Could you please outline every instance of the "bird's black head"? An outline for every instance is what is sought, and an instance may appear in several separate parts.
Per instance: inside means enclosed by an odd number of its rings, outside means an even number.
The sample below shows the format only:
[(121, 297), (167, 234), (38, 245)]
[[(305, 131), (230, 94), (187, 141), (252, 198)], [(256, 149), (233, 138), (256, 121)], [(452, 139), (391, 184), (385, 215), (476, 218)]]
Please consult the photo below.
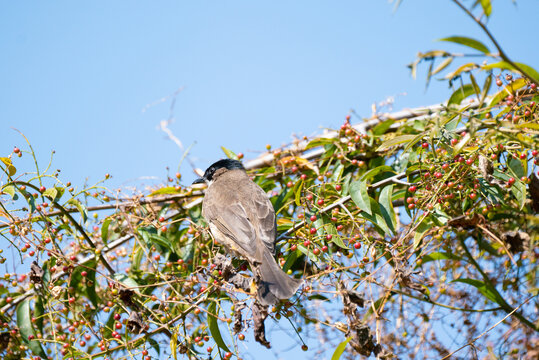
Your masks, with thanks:
[(212, 164), (211, 166), (207, 168), (204, 174), (201, 178), (195, 180), (192, 184), (201, 183), (207, 181), (212, 181), (214, 175), (216, 171), (222, 168), (229, 170), (239, 169), (244, 170), (244, 168), (240, 161), (236, 160), (228, 159), (222, 159)]

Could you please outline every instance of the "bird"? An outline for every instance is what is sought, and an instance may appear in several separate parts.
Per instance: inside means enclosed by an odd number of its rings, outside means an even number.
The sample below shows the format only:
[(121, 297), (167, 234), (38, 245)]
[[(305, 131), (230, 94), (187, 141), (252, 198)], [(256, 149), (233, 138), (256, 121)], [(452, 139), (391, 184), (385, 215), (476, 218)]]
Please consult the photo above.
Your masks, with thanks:
[(216, 241), (224, 246), (229, 253), (240, 256), (248, 261), (253, 272), (257, 289), (257, 299), (263, 305), (272, 305), (281, 300), (288, 299), (295, 294), (302, 282), (300, 279), (294, 279), (288, 276), (279, 266), (274, 258), (276, 238), (276, 216), (274, 208), (265, 191), (251, 180), (240, 161), (229, 159), (222, 159), (209, 166), (202, 177), (195, 180), (192, 184), (206, 183), (208, 187), (205, 192), (202, 207), (202, 214), (208, 223), (212, 235)]

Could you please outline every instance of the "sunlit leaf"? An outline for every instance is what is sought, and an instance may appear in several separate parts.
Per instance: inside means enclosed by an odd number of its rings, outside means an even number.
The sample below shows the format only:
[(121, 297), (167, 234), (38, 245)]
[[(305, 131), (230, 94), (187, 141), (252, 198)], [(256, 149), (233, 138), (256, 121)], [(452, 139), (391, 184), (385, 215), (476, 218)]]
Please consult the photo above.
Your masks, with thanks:
[(483, 9), (483, 11), (488, 18), (491, 15), (492, 9), (491, 1), (489, 0), (480, 0), (481, 5)]
[(463, 100), (472, 95), (476, 93), (472, 84), (464, 84), (456, 90), (453, 93), (448, 101), (448, 106), (453, 105), (460, 105)]
[(222, 150), (229, 159), (238, 160), (238, 156), (232, 151), (222, 146), (221, 147)]
[(15, 175), (16, 171), (17, 171), (15, 167), (12, 163), (10, 158), (4, 157), (0, 157), (0, 161), (2, 161), (6, 167), (7, 174), (10, 176), (11, 176)]
[(395, 170), (391, 167), (386, 165), (382, 165), (368, 171), (364, 174), (362, 175), (360, 179), (361, 181), (365, 181), (369, 180), (379, 174), (385, 172), (390, 172), (395, 173)]
[(383, 151), (393, 146), (401, 144), (406, 143), (412, 140), (417, 136), (413, 135), (400, 135), (386, 141), (379, 146), (376, 150), (377, 151)]
[(83, 223), (84, 222), (86, 222), (87, 218), (87, 211), (85, 206), (78, 200), (74, 198), (68, 200), (67, 203), (75, 206), (78, 210), (81, 215)]
[(336, 348), (331, 358), (331, 360), (339, 360), (344, 351), (346, 347), (346, 346), (351, 339), (351, 337), (348, 337), (348, 338), (341, 342)]
[(486, 46), (481, 42), (475, 39), (469, 37), (461, 36), (451, 36), (453, 37), (449, 37), (440, 39), (438, 40), (441, 41), (451, 42), (466, 46), (482, 52), (486, 54), (490, 53), (490, 51), (487, 46)]

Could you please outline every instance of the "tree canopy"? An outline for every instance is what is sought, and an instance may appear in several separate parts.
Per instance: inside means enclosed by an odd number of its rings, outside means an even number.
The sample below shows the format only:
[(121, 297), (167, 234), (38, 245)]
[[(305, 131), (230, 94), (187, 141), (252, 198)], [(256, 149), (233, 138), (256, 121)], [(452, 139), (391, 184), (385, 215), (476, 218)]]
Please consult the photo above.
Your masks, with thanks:
[[(490, 45), (465, 36), (452, 36), (441, 40), (462, 45), (471, 55), (436, 50), (420, 53), (410, 67), (413, 77), (422, 64), (427, 64), (427, 82), (441, 74), (452, 90), (448, 100), (439, 105), (364, 118), (352, 114), (346, 117), (341, 127), (312, 138), (303, 137), (284, 147), (272, 149), (244, 164), (254, 181), (268, 193), (277, 215), (278, 237), (276, 258), (285, 272), (305, 282), (296, 295), (269, 308), (257, 304), (248, 284), (251, 272), (244, 260), (228, 255), (212, 238), (200, 211), (204, 187), (191, 187), (178, 172), (162, 185), (130, 197), (106, 187), (107, 175), (94, 185), (75, 186), (62, 178), (52, 161), (43, 168), (28, 140), (1, 159), (0, 235), (18, 257), (0, 254), (0, 263), (27, 264), (25, 273), (4, 273), (0, 279), (0, 354), (4, 359), (37, 358), (145, 359), (154, 358), (222, 359), (241, 358), (246, 351), (239, 344), (252, 334), (260, 345), (279, 351), (279, 344), (269, 341), (268, 324), (286, 324), (294, 330), (294, 340), (306, 351), (333, 359), (366, 357), (389, 358), (537, 358), (539, 346), (537, 300), (539, 180), (536, 167), (539, 163), (539, 73), (532, 67), (510, 59), (485, 25), (491, 13), (491, 1), (476, 1), (468, 7), (453, 1), (486, 32)], [(19, 169), (20, 157), (34, 158), (34, 169)], [(223, 148), (226, 157), (242, 160), (243, 154)]]

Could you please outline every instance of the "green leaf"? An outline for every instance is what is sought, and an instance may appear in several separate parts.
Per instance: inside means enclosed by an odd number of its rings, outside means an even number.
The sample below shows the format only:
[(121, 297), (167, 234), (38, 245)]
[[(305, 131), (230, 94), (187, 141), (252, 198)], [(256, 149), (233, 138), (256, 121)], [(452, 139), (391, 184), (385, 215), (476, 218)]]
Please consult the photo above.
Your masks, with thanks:
[(388, 119), (378, 124), (372, 129), (373, 135), (377, 136), (386, 133), (386, 132), (395, 122), (395, 120), (393, 119)]
[(306, 150), (309, 149), (325, 145), (332, 144), (334, 143), (335, 139), (327, 138), (317, 138), (312, 140), (307, 144), (306, 149)]
[(17, 319), (17, 325), (23, 341), (27, 344), (30, 349), (34, 354), (43, 358), (48, 358), (42, 347), (40, 342), (36, 340), (31, 341), (27, 338), (31, 335), (35, 336), (36, 334), (32, 325), (31, 319), (32, 317), (30, 311), (30, 300), (28, 299), (23, 301), (18, 305), (16, 309)]
[(395, 170), (391, 167), (386, 165), (382, 165), (372, 169), (363, 174), (360, 179), (362, 181), (366, 181), (372, 178), (381, 173), (386, 172), (390, 172), (395, 173)]
[(350, 186), (350, 195), (355, 204), (363, 211), (370, 215), (371, 213), (370, 199), (368, 195), (367, 189), (367, 185), (366, 181), (353, 181)]
[(85, 206), (78, 200), (74, 198), (68, 200), (67, 203), (73, 205), (78, 209), (80, 214), (81, 214), (83, 222), (86, 222), (87, 220), (87, 211)]
[(58, 192), (56, 188), (52, 187), (47, 189), (43, 192), (43, 196), (50, 198), (51, 200), (55, 200), (58, 194)]
[(514, 176), (520, 179), (522, 177), (526, 175), (521, 161), (520, 159), (516, 159), (511, 157), (507, 163), (508, 167)]
[(467, 63), (460, 66), (454, 71), (450, 73), (449, 73), (443, 78), (448, 79), (452, 79), (458, 76), (462, 73), (464, 72), (468, 72), (474, 69), (480, 67), (475, 63)]
[(297, 259), (298, 257), (298, 252), (297, 250), (293, 252), (292, 252), (288, 255), (287, 259), (283, 267), (283, 271), (286, 272), (290, 269)]
[(481, 92), (481, 96), (480, 101), (482, 105), (485, 100), (487, 95), (488, 95), (492, 82), (492, 75), (488, 75), (485, 80), (482, 91)]
[[(96, 260), (92, 260), (81, 266), (76, 267), (72, 272), (70, 278), (69, 287), (76, 289), (80, 289), (80, 292), (85, 294), (87, 298), (91, 301), (94, 306), (97, 306), (98, 298), (95, 290), (96, 280), (95, 282), (96, 268)], [(86, 270), (87, 275), (84, 281), (81, 272)]]
[(133, 256), (133, 259), (131, 265), (131, 269), (134, 271), (139, 270), (141, 264), (143, 253), (143, 248), (140, 246), (138, 246)]
[(101, 235), (102, 241), (106, 244), (107, 244), (108, 236), (108, 231), (111, 221), (112, 221), (111, 218), (106, 218), (103, 223), (102, 227), (101, 228)]
[(453, 105), (460, 105), (463, 100), (472, 95), (476, 93), (472, 84), (464, 84), (455, 91), (452, 94), (448, 101), (448, 106)]
[(527, 85), (527, 81), (523, 78), (519, 78), (514, 81), (506, 86), (500, 91), (494, 95), (489, 105), (489, 107), (496, 105), (510, 94), (514, 94), (517, 90)]
[(435, 75), (443, 70), (452, 63), (453, 59), (453, 57), (447, 57), (431, 72), (431, 76)]
[(370, 221), (376, 227), (378, 232), (383, 236), (391, 234), (391, 231), (382, 215), (380, 207), (378, 203), (374, 199), (370, 198), (370, 206), (372, 210), (372, 214), (369, 214), (363, 211), (360, 214), (361, 217)]
[[(512, 65), (506, 62), (502, 61), (501, 62), (493, 63), (482, 66), (482, 69), (486, 70), (490, 70), (495, 68), (505, 70), (509, 70), (514, 72), (521, 73), (512, 66)], [(539, 72), (532, 67), (528, 65), (521, 63), (515, 63), (515, 64), (529, 75), (534, 81), (539, 82)], [(516, 81), (521, 79), (517, 79)]]
[(349, 337), (346, 339), (337, 346), (332, 356), (331, 360), (339, 360), (344, 351), (346, 347), (346, 346), (351, 339), (351, 337)]
[(479, 292), (488, 299), (496, 303), (500, 303), (499, 302), (497, 298), (496, 291), (492, 289), (491, 285), (486, 284), (482, 281), (476, 279), (472, 279), (465, 278), (461, 279), (456, 279), (450, 282), (458, 282), (467, 284), (472, 286), (478, 289)]
[(408, 142), (412, 140), (417, 136), (415, 135), (401, 135), (394, 138), (388, 140), (381, 144), (376, 150), (377, 151), (382, 151), (387, 149), (393, 146)]
[(43, 297), (39, 296), (38, 296), (35, 301), (34, 308), (34, 318), (36, 318), (35, 324), (36, 324), (38, 332), (43, 333), (44, 314)]
[(423, 264), (424, 263), (440, 260), (461, 260), (462, 258), (456, 255), (446, 252), (433, 252), (433, 253), (426, 255), (421, 258)]
[(10, 176), (11, 176), (15, 175), (16, 171), (16, 169), (12, 164), (11, 159), (6, 157), (0, 157), (0, 161), (2, 161), (6, 167), (7, 174)]
[(214, 340), (219, 347), (220, 348), (228, 353), (230, 351), (226, 345), (221, 335), (218, 324), (217, 319), (218, 314), (216, 307), (216, 302), (212, 301), (208, 307), (208, 314), (207, 318), (208, 322), (208, 326), (211, 334)]
[(487, 46), (486, 46), (481, 42), (472, 38), (468, 37), (460, 36), (450, 36), (452, 37), (443, 38), (438, 40), (438, 41), (442, 41), (451, 42), (466, 46), (482, 52), (486, 54), (490, 54), (490, 51)]
[(491, 15), (492, 9), (491, 1), (489, 0), (480, 0), (481, 5), (485, 14), (487, 18)]
[(396, 216), (392, 203), (392, 202), (393, 183), (383, 188), (380, 194), (379, 200), (381, 213), (392, 232), (395, 234), (397, 225)]
[(332, 239), (331, 241), (340, 247), (344, 249), (348, 249), (342, 240), (341, 236), (338, 233), (334, 224), (331, 222), (329, 216), (323, 215), (312, 224), (316, 227), (318, 236), (323, 236), (327, 234), (332, 234)]
[(227, 157), (234, 160), (238, 160), (238, 156), (232, 151), (222, 146), (221, 147), (222, 151), (224, 152)]
[(429, 218), (424, 218), (420, 224), (418, 226), (415, 231), (414, 235), (413, 250), (414, 250), (418, 247), (426, 232), (431, 229), (432, 225), (428, 219)]
[(319, 260), (318, 259), (314, 254), (314, 253), (302, 245), (297, 245), (298, 250), (302, 252), (305, 255), (314, 263), (315, 263)]
[(12, 199), (15, 199), (15, 187), (11, 184), (7, 184), (2, 188), (2, 192), (3, 192), (11, 196)]
[(164, 187), (156, 190), (152, 192), (148, 195), (150, 197), (158, 195), (178, 194), (179, 193), (182, 191), (176, 189), (176, 187), (168, 186), (169, 187)]
[(115, 273), (113, 278), (120, 282), (124, 285), (131, 290), (137, 292), (135, 293), (140, 293), (138, 289), (139, 285), (136, 281), (125, 274), (121, 273)]
[(301, 206), (301, 197), (304, 181), (302, 180), (300, 180), (294, 187), (295, 198), (295, 202), (296, 206)]

